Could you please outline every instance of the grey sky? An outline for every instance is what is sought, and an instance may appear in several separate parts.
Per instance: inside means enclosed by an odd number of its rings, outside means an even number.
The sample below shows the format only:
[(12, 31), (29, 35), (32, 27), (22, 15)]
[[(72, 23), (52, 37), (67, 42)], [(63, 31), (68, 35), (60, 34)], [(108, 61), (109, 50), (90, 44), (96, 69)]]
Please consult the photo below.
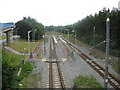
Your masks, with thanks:
[(42, 22), (45, 25), (64, 25), (71, 24), (80, 20), (88, 15), (97, 13), (104, 7), (110, 8), (114, 7), (118, 7), (118, 1), (120, 0), (0, 0), (0, 12), (1, 10), (0, 18), (0, 22), (17, 22), (17, 21), (22, 19), (25, 16), (29, 16), (36, 19), (38, 22)]

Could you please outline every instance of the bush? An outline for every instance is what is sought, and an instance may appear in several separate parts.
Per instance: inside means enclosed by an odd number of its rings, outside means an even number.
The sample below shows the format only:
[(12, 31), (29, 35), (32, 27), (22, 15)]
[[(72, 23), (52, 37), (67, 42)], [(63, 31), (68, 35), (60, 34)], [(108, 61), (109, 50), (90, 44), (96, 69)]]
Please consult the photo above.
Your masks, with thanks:
[(80, 76), (82, 75), (79, 76), (74, 79), (74, 83), (77, 87), (84, 88), (103, 88), (100, 83), (97, 82), (96, 80), (97, 79), (92, 76), (86, 76), (88, 75), (84, 76)]
[(3, 89), (8, 88), (19, 88), (18, 83), (19, 85), (19, 83), (23, 78), (27, 77), (30, 72), (32, 71), (33, 67), (33, 66), (29, 61), (25, 61), (27, 62), (22, 66), (22, 70), (20, 76), (17, 76), (18, 68), (19, 63), (21, 62), (21, 58), (25, 57), (24, 56), (18, 55), (15, 54), (5, 50), (2, 51), (3, 55), (2, 66), (3, 70), (2, 71), (2, 87)]

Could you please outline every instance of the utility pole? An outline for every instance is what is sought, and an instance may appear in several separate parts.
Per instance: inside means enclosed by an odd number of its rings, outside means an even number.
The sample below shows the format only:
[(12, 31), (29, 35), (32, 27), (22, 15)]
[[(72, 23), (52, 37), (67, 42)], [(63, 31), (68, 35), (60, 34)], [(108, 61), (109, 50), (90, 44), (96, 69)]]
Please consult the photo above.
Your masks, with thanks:
[(68, 42), (69, 40), (69, 29), (65, 29), (68, 31)]
[(35, 40), (35, 33), (37, 30), (35, 28), (34, 33), (34, 42)]
[[(44, 30), (44, 55), (46, 55), (46, 42), (45, 39), (46, 39), (45, 30)], [(54, 29), (55, 30), (55, 29)], [(54, 31), (55, 32), (55, 31)]]
[(75, 46), (76, 44), (76, 37), (77, 31), (75, 31)]
[(109, 57), (109, 45), (110, 41), (109, 43), (110, 39), (109, 37), (110, 35), (110, 20), (111, 19), (107, 18), (106, 23), (106, 56), (105, 67), (105, 71), (104, 82), (104, 86), (105, 90), (107, 90), (108, 86), (108, 71)]
[(28, 53), (30, 57), (30, 35), (29, 35), (31, 31), (32, 30), (28, 31)]
[[(95, 45), (95, 27), (93, 27), (93, 48)], [(93, 51), (94, 55), (95, 53), (95, 48)]]

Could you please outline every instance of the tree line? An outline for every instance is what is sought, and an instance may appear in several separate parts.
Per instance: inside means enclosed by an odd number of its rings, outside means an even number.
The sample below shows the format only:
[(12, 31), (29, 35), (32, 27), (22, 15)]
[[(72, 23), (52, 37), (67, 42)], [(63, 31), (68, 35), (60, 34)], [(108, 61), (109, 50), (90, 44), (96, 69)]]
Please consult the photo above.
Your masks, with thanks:
[[(75, 30), (77, 35), (77, 39), (85, 42), (91, 45), (93, 45), (93, 41), (96, 45), (105, 40), (106, 40), (106, 19), (109, 18), (110, 20), (110, 49), (116, 50), (120, 52), (120, 12), (117, 8), (113, 8), (112, 10), (104, 8), (98, 13), (95, 13), (95, 15), (89, 15), (82, 19), (83, 20), (78, 20), (78, 21), (70, 25), (62, 26), (55, 26), (57, 27), (52, 26), (46, 27), (46, 30), (51, 30), (53, 29), (62, 33), (66, 33), (67, 35), (67, 30), (68, 28), (71, 35), (73, 33), (72, 30)], [(105, 44), (102, 44), (104, 45), (100, 45), (103, 46), (102, 49), (104, 52), (105, 50)], [(93, 35), (95, 34), (95, 42), (93, 39), (94, 39)], [(95, 29), (95, 33), (94, 32), (94, 27)]]
[(28, 31), (30, 31), (31, 29), (30, 38), (31, 39), (33, 40), (34, 39), (38, 40), (39, 39), (43, 36), (44, 32), (44, 25), (40, 23), (34, 19), (30, 17), (23, 17), (23, 19), (19, 21), (15, 24), (16, 28), (15, 27), (16, 31), (17, 32), (13, 32), (18, 34), (16, 35), (20, 35), (20, 38), (25, 39), (29, 38), (28, 37)]

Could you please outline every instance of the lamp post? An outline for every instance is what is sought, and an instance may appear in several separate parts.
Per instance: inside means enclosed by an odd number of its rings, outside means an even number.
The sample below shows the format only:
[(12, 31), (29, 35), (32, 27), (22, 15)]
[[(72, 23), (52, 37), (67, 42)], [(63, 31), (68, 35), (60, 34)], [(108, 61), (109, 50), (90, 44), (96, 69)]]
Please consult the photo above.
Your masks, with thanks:
[[(93, 48), (95, 45), (95, 27), (93, 27)], [(93, 53), (95, 53), (95, 49), (94, 48)]]
[(108, 70), (109, 56), (109, 48), (110, 38), (109, 40), (110, 32), (110, 20), (111, 19), (107, 18), (106, 23), (106, 55), (105, 66), (105, 70), (104, 83), (104, 88), (107, 90), (108, 86)]
[(76, 30), (75, 32), (75, 45), (76, 43), (76, 38), (77, 34), (76, 36), (77, 32)]
[(76, 45), (76, 31), (74, 30), (71, 31), (75, 34), (75, 42), (74, 42)]
[(28, 31), (28, 53), (30, 56), (30, 35), (29, 35), (31, 31), (32, 30)]
[(68, 42), (69, 40), (69, 29), (65, 29), (68, 31)]
[[(46, 55), (46, 40), (45, 39), (46, 39), (45, 30), (44, 30), (44, 55)], [(55, 30), (55, 29), (54, 29)], [(55, 31), (54, 31), (55, 32)]]
[(34, 42), (35, 40), (35, 31), (37, 31), (35, 28), (34, 33)]
[[(72, 30), (73, 34), (75, 33), (75, 30)], [(74, 42), (75, 44), (75, 41)]]

